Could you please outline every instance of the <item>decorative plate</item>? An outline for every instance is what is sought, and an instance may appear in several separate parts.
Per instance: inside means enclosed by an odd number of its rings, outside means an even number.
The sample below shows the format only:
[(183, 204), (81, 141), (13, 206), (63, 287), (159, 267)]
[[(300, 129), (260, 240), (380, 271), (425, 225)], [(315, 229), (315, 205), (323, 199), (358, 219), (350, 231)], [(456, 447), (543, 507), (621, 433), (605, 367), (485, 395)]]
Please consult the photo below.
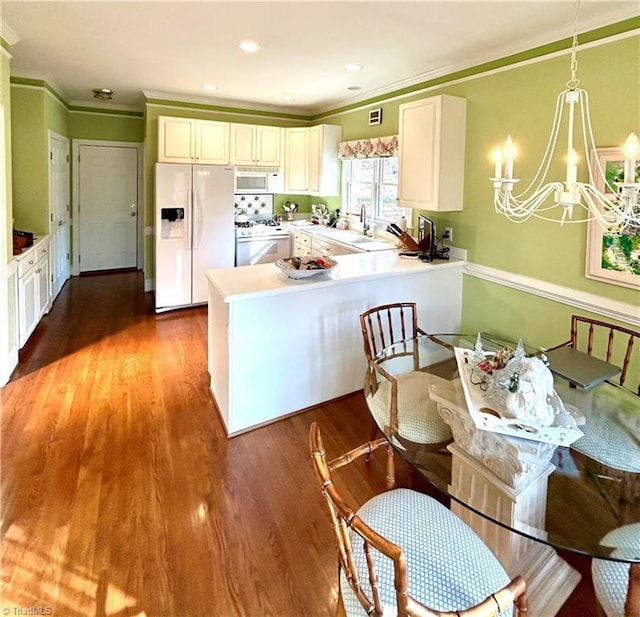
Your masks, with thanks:
[(336, 261), (328, 257), (300, 257), (294, 256), (276, 261), (275, 264), (287, 277), (294, 279), (298, 279), (310, 277), (319, 274), (329, 272), (337, 265)]

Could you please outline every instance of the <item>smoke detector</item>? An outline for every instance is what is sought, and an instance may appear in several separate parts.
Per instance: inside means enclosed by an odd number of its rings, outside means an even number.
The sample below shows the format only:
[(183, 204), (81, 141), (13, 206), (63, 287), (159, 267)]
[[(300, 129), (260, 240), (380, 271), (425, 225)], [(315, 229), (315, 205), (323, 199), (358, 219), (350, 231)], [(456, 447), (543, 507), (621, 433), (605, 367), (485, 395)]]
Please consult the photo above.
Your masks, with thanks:
[(93, 90), (93, 97), (98, 100), (103, 101), (111, 100), (113, 96), (113, 90), (106, 88), (97, 88)]

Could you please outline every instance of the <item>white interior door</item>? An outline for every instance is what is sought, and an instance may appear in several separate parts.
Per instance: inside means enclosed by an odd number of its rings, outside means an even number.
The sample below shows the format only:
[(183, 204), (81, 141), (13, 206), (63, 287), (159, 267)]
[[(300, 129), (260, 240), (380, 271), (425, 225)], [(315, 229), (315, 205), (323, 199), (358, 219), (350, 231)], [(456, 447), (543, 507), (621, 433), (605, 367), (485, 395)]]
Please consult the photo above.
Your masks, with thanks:
[(49, 136), (49, 213), (51, 244), (51, 250), (52, 300), (56, 297), (70, 275), (70, 201), (69, 197), (70, 179), (69, 140), (65, 137), (50, 131)]
[(80, 272), (125, 268), (135, 268), (137, 264), (138, 166), (138, 152), (136, 147), (92, 145), (81, 145), (79, 149), (79, 268)]

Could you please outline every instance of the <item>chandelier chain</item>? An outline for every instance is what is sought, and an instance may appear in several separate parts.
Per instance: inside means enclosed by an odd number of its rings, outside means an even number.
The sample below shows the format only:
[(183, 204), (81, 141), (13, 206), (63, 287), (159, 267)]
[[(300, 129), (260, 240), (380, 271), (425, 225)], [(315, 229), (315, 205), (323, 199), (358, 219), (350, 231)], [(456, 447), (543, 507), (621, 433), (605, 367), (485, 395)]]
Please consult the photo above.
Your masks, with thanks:
[(576, 8), (574, 21), (573, 34), (571, 53), (570, 74), (570, 78), (567, 84), (567, 88), (572, 91), (577, 89), (580, 82), (577, 78), (577, 66), (578, 64), (577, 59), (578, 37), (577, 29), (578, 27), (578, 18), (579, 0), (576, 0)]

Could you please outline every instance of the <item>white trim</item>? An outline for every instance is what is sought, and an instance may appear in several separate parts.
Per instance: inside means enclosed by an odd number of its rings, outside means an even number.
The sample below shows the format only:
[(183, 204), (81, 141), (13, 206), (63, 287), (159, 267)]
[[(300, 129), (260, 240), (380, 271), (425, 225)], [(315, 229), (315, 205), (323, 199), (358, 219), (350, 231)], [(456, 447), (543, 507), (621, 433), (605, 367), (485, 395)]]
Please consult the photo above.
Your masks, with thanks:
[[(571, 48), (553, 52), (490, 70), (480, 72), (454, 80), (446, 81), (420, 89), (394, 96), (372, 103), (371, 99), (383, 96), (387, 93), (406, 88), (424, 81), (428, 81), (464, 70), (469, 70), (480, 64), (474, 59), (474, 65), (455, 67), (451, 66), (439, 71), (421, 75), (420, 78), (408, 78), (352, 98), (343, 100), (340, 104), (341, 107), (352, 105), (364, 101), (361, 106), (331, 113), (326, 113), (335, 108), (335, 104), (331, 106), (316, 111), (313, 116), (320, 116), (322, 121), (369, 108), (373, 105), (385, 105), (391, 102), (403, 100), (455, 85), (535, 64), (570, 54)], [(585, 50), (640, 35), (640, 29), (636, 29), (580, 45), (580, 50)], [(504, 57), (494, 58), (494, 61), (499, 61)]]
[[(244, 109), (252, 112), (256, 115), (272, 113), (281, 114), (301, 115), (305, 117), (312, 115), (308, 108), (276, 105), (265, 105), (259, 106), (246, 101), (235, 99), (223, 99), (219, 98), (196, 96), (186, 96), (178, 94), (158, 91), (152, 91), (144, 90), (143, 94), (146, 100), (146, 105), (164, 107), (163, 103), (150, 103), (148, 99), (158, 99), (164, 101), (172, 101), (178, 103), (183, 103), (228, 108), (232, 109), (237, 108)], [(227, 113), (226, 111), (214, 110), (218, 113)]]
[(138, 178), (138, 198), (137, 237), (137, 268), (144, 270), (144, 259), (145, 247), (143, 235), (146, 209), (145, 194), (144, 151), (144, 144), (139, 142), (113, 141), (104, 140), (72, 139), (72, 176), (73, 180), (72, 193), (72, 232), (73, 260), (71, 268), (71, 275), (80, 275), (79, 261), (80, 233), (79, 224), (80, 219), (78, 207), (80, 184), (80, 172), (78, 162), (80, 146), (124, 147), (135, 148), (137, 152)]
[(16, 328), (13, 338), (14, 342), (13, 346), (7, 348), (5, 356), (0, 363), (0, 367), (2, 371), (0, 374), (0, 386), (5, 385), (9, 380), (14, 370), (19, 365), (19, 343), (18, 322), (19, 317), (18, 300), (18, 266), (17, 261), (13, 260), (7, 265), (6, 276), (6, 285), (5, 292), (12, 286), (14, 291), (13, 295), (14, 301), (13, 310), (15, 314), (14, 321)]
[[(72, 225), (70, 196), (71, 162), (71, 143), (69, 138), (51, 129), (48, 129), (48, 140), (47, 144), (48, 150), (48, 211), (49, 235), (51, 239), (50, 260), (50, 279), (49, 283), (50, 287), (51, 304), (55, 299), (68, 279), (65, 279), (62, 284), (58, 289), (54, 289), (53, 281), (58, 272), (58, 243), (57, 230), (58, 222), (54, 221), (52, 205), (53, 188), (52, 185), (52, 163), (51, 154), (53, 150), (53, 140), (61, 142), (66, 146), (67, 164), (67, 196), (69, 208), (67, 215), (68, 234), (68, 247), (71, 251), (71, 235)], [(69, 264), (69, 276), (71, 272), (71, 267)], [(71, 255), (68, 257), (70, 262)]]
[(545, 281), (477, 264), (467, 263), (464, 270), (465, 274), (557, 302), (627, 323), (634, 326), (640, 326), (640, 306), (617, 301), (601, 296), (555, 284)]
[[(70, 113), (83, 113), (105, 115), (128, 115), (142, 119), (143, 108), (139, 106), (127, 105), (115, 105), (111, 103), (104, 103), (89, 101), (73, 100), (68, 103), (70, 109)], [(71, 109), (75, 107), (79, 109)], [(106, 114), (103, 112), (111, 112)]]
[(20, 39), (16, 32), (10, 27), (4, 19), (0, 18), (0, 37), (7, 42), (11, 47), (20, 41)]

